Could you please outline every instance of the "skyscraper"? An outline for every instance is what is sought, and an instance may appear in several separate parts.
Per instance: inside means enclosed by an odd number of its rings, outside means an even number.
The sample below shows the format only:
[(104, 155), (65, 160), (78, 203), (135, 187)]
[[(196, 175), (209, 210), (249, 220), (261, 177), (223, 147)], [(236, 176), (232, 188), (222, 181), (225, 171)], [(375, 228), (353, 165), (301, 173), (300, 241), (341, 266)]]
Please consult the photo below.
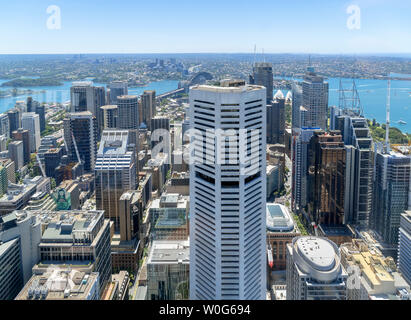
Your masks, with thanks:
[(35, 109), (35, 113), (39, 115), (40, 128), (40, 132), (43, 132), (45, 129), (46, 124), (45, 111), (45, 106), (43, 105), (38, 104)]
[(24, 146), (22, 141), (11, 141), (8, 146), (9, 155), (10, 159), (14, 161), (16, 170), (20, 170), (23, 167), (24, 163)]
[(152, 90), (146, 90), (141, 96), (141, 107), (139, 111), (139, 124), (144, 123), (146, 124), (149, 130), (151, 130), (150, 126), (151, 124), (151, 120), (156, 114), (156, 92)]
[(287, 286), (287, 300), (347, 300), (347, 278), (348, 276), (341, 263), (341, 256), (340, 251), (336, 244), (325, 238), (306, 236), (293, 238), (292, 244), (287, 244), (287, 268), (286, 272)]
[(103, 121), (102, 120), (103, 130), (108, 129), (112, 129), (117, 128), (118, 109), (117, 105), (108, 105), (100, 107), (102, 115)]
[(398, 267), (400, 271), (406, 280), (411, 284), (411, 211), (407, 211), (401, 215), (400, 222), (399, 236), (398, 257)]
[(138, 97), (134, 95), (126, 95), (117, 97), (118, 114), (117, 119), (117, 127), (120, 129), (138, 129)]
[(128, 85), (127, 81), (114, 81), (109, 84), (110, 95), (110, 99), (109, 103), (112, 105), (116, 105), (117, 103), (117, 97), (119, 96), (128, 95)]
[(34, 113), (35, 112), (31, 112), (29, 113), (23, 113), (22, 116), (22, 128), (26, 130), (28, 130), (30, 142), (30, 152), (32, 153), (37, 152), (38, 149), (40, 145), (40, 138), (41, 140), (40, 133), (40, 123), (38, 114)]
[(95, 179), (96, 205), (98, 210), (104, 210), (106, 218), (111, 219), (115, 224), (115, 229), (119, 231), (120, 225), (120, 213), (119, 200), (123, 193), (129, 190), (135, 190), (136, 186), (136, 176), (135, 145), (130, 143), (129, 138), (129, 132), (126, 130), (104, 130), (102, 136), (99, 149), (97, 155), (95, 170)]
[(220, 87), (200, 85), (192, 87), (190, 91), (190, 111), (191, 129), (195, 131), (191, 136), (191, 145), (193, 149), (190, 167), (190, 299), (266, 299), (266, 207), (265, 203), (266, 191), (266, 160), (265, 156), (266, 142), (266, 90), (263, 86), (245, 85), (245, 81), (222, 81)]
[(285, 138), (285, 99), (277, 99), (273, 101), (272, 100), (271, 104), (267, 105), (267, 143), (274, 144), (284, 144)]
[(18, 129), (12, 133), (14, 141), (15, 140), (22, 141), (23, 143), (23, 149), (24, 165), (28, 164), (30, 161), (30, 140), (29, 131), (22, 128)]
[(411, 157), (393, 151), (387, 152), (377, 150), (375, 158), (375, 179), (373, 183), (374, 187), (373, 216), (372, 226), (382, 237), (385, 242), (390, 245), (398, 246), (398, 235), (400, 223), (400, 215), (408, 209), (408, 199), (410, 183)]
[(253, 73), (250, 77), (250, 84), (258, 85), (263, 86), (266, 88), (266, 100), (269, 105), (273, 99), (273, 70), (272, 65), (271, 63), (261, 62), (257, 62), (253, 67)]
[[(293, 85), (293, 109), (292, 114), (293, 118), (293, 128), (312, 127), (318, 127), (324, 130), (327, 130), (328, 110), (328, 91), (329, 87), (328, 82), (325, 82), (323, 77), (316, 74), (313, 68), (309, 67), (305, 75), (302, 83)], [(301, 114), (302, 110), (306, 111), (303, 115)], [(300, 109), (302, 105), (303, 109)]]
[(8, 111), (7, 114), (9, 118), (9, 125), (10, 133), (10, 137), (12, 137), (12, 133), (21, 127), (21, 114), (19, 110), (20, 109), (15, 108)]
[[(84, 111), (86, 112), (70, 113), (64, 120), (64, 138), (68, 148), (70, 157), (72, 161), (78, 162), (77, 156), (77, 152), (78, 151), (80, 159), (83, 163), (85, 172), (92, 172), (94, 169), (97, 151), (97, 127), (96, 118), (88, 111)], [(72, 138), (72, 134), (75, 139), (75, 144)], [(77, 145), (77, 151), (76, 150)]]
[(308, 148), (312, 137), (315, 131), (320, 129), (318, 128), (307, 128), (299, 129), (295, 129), (296, 135), (293, 136), (292, 145), (292, 209), (298, 212), (307, 211), (308, 195)]
[(337, 225), (344, 223), (345, 168), (346, 152), (340, 131), (335, 131), (325, 132), (321, 130), (315, 131), (308, 148), (307, 158), (308, 166), (308, 183), (307, 187), (308, 195), (308, 215), (311, 222), (315, 222), (316, 224)]
[(10, 136), (10, 131), (9, 118), (7, 114), (5, 113), (1, 114), (0, 115), (0, 135), (4, 135), (7, 138), (11, 137)]
[(102, 129), (102, 120), (101, 111), (100, 107), (106, 104), (105, 89), (104, 87), (95, 87), (92, 81), (83, 81), (79, 82), (73, 82), (71, 89), (70, 87), (71, 107), (71, 113), (88, 111), (92, 113), (92, 115), (96, 117), (99, 130), (98, 132), (100, 133)]
[(335, 110), (334, 117), (331, 122), (333, 126), (331, 129), (341, 131), (346, 149), (347, 158), (346, 163), (345, 202), (345, 222), (364, 227), (369, 227), (370, 220), (372, 209), (372, 182), (374, 170), (373, 163), (373, 153), (372, 148), (373, 140), (370, 133), (366, 119), (347, 110)]

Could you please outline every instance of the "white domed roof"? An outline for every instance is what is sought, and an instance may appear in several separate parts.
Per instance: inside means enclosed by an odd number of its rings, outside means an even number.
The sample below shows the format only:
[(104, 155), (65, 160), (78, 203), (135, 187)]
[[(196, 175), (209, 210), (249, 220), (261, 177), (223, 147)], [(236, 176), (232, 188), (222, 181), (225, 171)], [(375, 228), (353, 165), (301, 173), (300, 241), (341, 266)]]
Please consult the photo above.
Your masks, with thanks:
[(290, 91), (289, 90), (286, 96), (286, 100), (292, 100), (292, 92)]
[(334, 267), (335, 263), (335, 257), (336, 255), (333, 246), (329, 242), (325, 240), (320, 238), (303, 237), (297, 240), (297, 246), (300, 253), (307, 260), (313, 265), (315, 269), (326, 271), (330, 270)]

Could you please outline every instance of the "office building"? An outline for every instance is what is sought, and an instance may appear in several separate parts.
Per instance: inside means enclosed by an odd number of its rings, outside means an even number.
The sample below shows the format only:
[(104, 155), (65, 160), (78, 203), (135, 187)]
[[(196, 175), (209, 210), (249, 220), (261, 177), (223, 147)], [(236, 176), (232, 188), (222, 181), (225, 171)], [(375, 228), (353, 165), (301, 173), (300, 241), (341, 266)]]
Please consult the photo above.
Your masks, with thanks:
[(100, 277), (99, 273), (90, 271), (91, 268), (74, 266), (62, 266), (58, 265), (48, 265), (45, 267), (41, 265), (36, 265), (33, 269), (33, 275), (30, 280), (19, 293), (15, 300), (57, 300), (61, 301), (70, 300), (99, 300), (100, 296)]
[(38, 104), (36, 107), (34, 112), (39, 116), (40, 132), (40, 133), (44, 131), (46, 127), (45, 107), (45, 105), (42, 105)]
[(32, 112), (30, 113), (23, 113), (22, 116), (22, 127), (23, 129), (28, 131), (29, 135), (30, 143), (30, 153), (36, 153), (40, 145), (40, 126), (39, 117), (36, 113)]
[(189, 241), (153, 241), (147, 263), (147, 299), (152, 300), (189, 300), (189, 272), (190, 256)]
[(284, 144), (285, 132), (285, 99), (277, 99), (273, 101), (272, 100), (271, 104), (267, 105), (267, 143), (274, 144)]
[(24, 146), (22, 141), (11, 141), (8, 146), (9, 156), (11, 160), (15, 163), (15, 166), (16, 170), (20, 170), (24, 165)]
[(96, 205), (98, 210), (104, 210), (106, 219), (107, 218), (115, 222), (115, 230), (119, 230), (120, 224), (120, 215), (119, 200), (123, 193), (127, 191), (136, 189), (136, 176), (135, 145), (130, 143), (129, 134), (127, 130), (104, 130), (102, 136), (99, 149), (97, 154), (97, 158), (94, 172), (95, 174)]
[(13, 239), (3, 243), (4, 242), (0, 241), (0, 268), (1, 272), (0, 283), (0, 300), (13, 300), (17, 295), (23, 285), (21, 265), (20, 244), (19, 239)]
[(411, 294), (410, 287), (398, 271), (393, 258), (389, 257), (384, 257), (377, 248), (369, 246), (364, 240), (358, 239), (354, 239), (350, 242), (342, 244), (340, 248), (341, 254), (341, 262), (346, 270), (351, 270), (351, 277), (350, 281), (351, 285), (347, 289), (347, 300), (398, 300), (405, 293)]
[(118, 109), (117, 105), (106, 105), (101, 107), (100, 107), (103, 119), (103, 130), (109, 129), (113, 129), (117, 128)]
[(1, 165), (6, 168), (8, 181), (12, 183), (16, 183), (16, 170), (15, 163), (13, 160), (9, 159), (5, 158), (7, 159), (0, 159), (0, 165)]
[(61, 148), (52, 148), (47, 151), (44, 155), (44, 167), (46, 176), (51, 178), (55, 178), (56, 174), (55, 170), (60, 164), (61, 159), (63, 155), (63, 149)]
[(348, 276), (341, 263), (341, 256), (340, 251), (336, 244), (325, 238), (307, 236), (295, 237), (291, 244), (287, 244), (287, 264), (286, 269), (287, 289), (287, 300), (347, 300), (347, 278)]
[(127, 271), (122, 270), (118, 273), (112, 275), (111, 281), (107, 287), (100, 300), (129, 300), (129, 291), (130, 277)]
[[(97, 151), (97, 125), (96, 118), (88, 111), (84, 111), (86, 112), (70, 113), (64, 120), (64, 136), (65, 142), (69, 151), (68, 153), (71, 161), (76, 162), (76, 163), (81, 161), (84, 167), (84, 172), (92, 172), (94, 169)], [(75, 140), (73, 142), (73, 135)], [(79, 155), (80, 159), (77, 159)]]
[(71, 107), (71, 113), (90, 111), (97, 119), (98, 115), (98, 110), (101, 106), (105, 105), (105, 91), (104, 87), (95, 87), (91, 81), (82, 81), (80, 82), (73, 82), (71, 89), (70, 87)]
[(1, 196), (7, 192), (8, 184), (8, 176), (6, 168), (0, 164), (0, 196)]
[(23, 143), (23, 149), (24, 165), (28, 164), (30, 161), (30, 157), (31, 151), (30, 153), (31, 148), (30, 143), (30, 138), (29, 131), (22, 128), (20, 128), (15, 131), (14, 131), (12, 135), (14, 140), (22, 141)]
[(52, 266), (57, 263), (69, 266), (80, 266), (90, 271), (99, 273), (99, 292), (102, 293), (106, 285), (110, 281), (112, 265), (111, 262), (110, 229), (110, 221), (104, 218), (104, 211), (84, 211), (72, 210), (70, 211), (49, 211), (37, 212), (37, 218), (41, 220), (43, 232), (39, 246), (40, 262), (41, 266)]
[(21, 114), (19, 110), (20, 109), (14, 108), (7, 112), (7, 114), (9, 118), (9, 127), (10, 137), (12, 137), (12, 132), (18, 130), (21, 126)]
[(266, 213), (265, 199), (266, 193), (266, 161), (265, 157), (266, 143), (266, 90), (263, 86), (245, 85), (245, 81), (227, 81), (221, 81), (221, 86), (198, 85), (190, 88), (190, 112), (191, 128), (196, 130), (196, 134), (191, 136), (191, 143), (194, 147), (192, 162), (190, 168), (190, 299), (266, 299), (266, 225), (265, 221)]
[(10, 131), (9, 118), (7, 114), (6, 113), (2, 113), (1, 115), (0, 113), (0, 135), (3, 135), (7, 137), (8, 138), (10, 138)]
[(271, 255), (268, 259), (270, 270), (277, 271), (286, 269), (286, 250), (287, 244), (292, 242), (293, 238), (300, 236), (300, 232), (288, 208), (280, 204), (267, 204), (266, 209), (266, 213), (267, 243), (269, 251), (267, 252)]
[(301, 83), (300, 83), (296, 81), (292, 81), (292, 129), (294, 130), (298, 128), (301, 128), (300, 117), (300, 108), (302, 105), (302, 88)]
[(317, 224), (334, 225), (344, 224), (345, 168), (346, 152), (340, 131), (335, 131), (325, 132), (320, 130), (315, 131), (308, 147), (307, 159), (308, 165), (308, 182), (307, 186), (308, 196), (308, 211), (309, 223), (313, 222)]
[(116, 105), (117, 103), (117, 99), (119, 96), (128, 95), (128, 85), (127, 81), (114, 81), (109, 84), (110, 95), (110, 99), (109, 103), (112, 105)]
[(141, 195), (141, 191), (127, 191), (121, 195), (118, 205), (119, 209), (119, 228), (118, 232), (115, 232), (112, 238), (111, 244), (112, 266), (113, 272), (118, 272), (121, 270), (126, 270), (136, 275), (139, 267), (139, 261), (142, 255), (143, 246), (140, 240), (140, 236), (143, 212), (143, 208)]
[(49, 136), (44, 136), (41, 140), (40, 146), (37, 152), (39, 158), (42, 164), (44, 165), (44, 157), (45, 153), (49, 151), (51, 149), (53, 149), (57, 147), (57, 140), (56, 136), (52, 135), (47, 135)]
[(140, 96), (141, 102), (141, 106), (139, 110), (139, 124), (144, 123), (148, 128), (148, 130), (151, 130), (150, 126), (151, 124), (151, 120), (156, 114), (156, 92), (152, 90), (147, 90)]
[(411, 283), (411, 211), (407, 211), (401, 215), (400, 222), (399, 236), (398, 257), (398, 267), (403, 276), (410, 285)]
[(318, 128), (302, 128), (304, 129), (295, 128), (295, 134), (292, 138), (292, 201), (291, 205), (293, 210), (301, 213), (303, 210), (308, 211), (307, 205), (308, 203), (308, 151), (311, 139)]
[(124, 96), (118, 96), (117, 100), (118, 111), (117, 126), (120, 129), (138, 129), (138, 97), (131, 95), (126, 95)]
[(330, 126), (332, 130), (340, 130), (346, 147), (346, 172), (345, 195), (345, 222), (350, 224), (367, 228), (369, 227), (372, 208), (372, 192), (373, 188), (372, 183), (374, 171), (373, 142), (367, 121), (365, 118), (349, 110), (339, 109), (332, 106), (332, 115), (333, 119)]
[(151, 119), (151, 123), (150, 127), (152, 132), (151, 133), (151, 150), (159, 143), (163, 144), (164, 148), (162, 148), (162, 152), (168, 151), (169, 156), (171, 156), (171, 140), (170, 123), (170, 119), (166, 117), (155, 116), (155, 117)]
[(32, 267), (39, 261), (38, 251), (38, 247), (41, 237), (41, 225), (31, 213), (23, 212), (14, 212), (6, 215), (0, 216), (0, 266), (2, 270), (0, 280), (0, 299), (14, 299), (27, 281), (29, 280), (32, 274)]
[(328, 91), (329, 87), (328, 82), (324, 82), (324, 77), (317, 75), (312, 67), (309, 66), (302, 82), (293, 86), (293, 110), (292, 114), (293, 118), (293, 128), (316, 127), (326, 130), (327, 129), (328, 115)]
[(373, 217), (372, 226), (375, 231), (382, 237), (384, 242), (394, 247), (398, 247), (398, 238), (401, 214), (408, 210), (408, 202), (410, 183), (411, 157), (393, 151), (387, 152), (381, 152), (377, 151), (375, 157), (375, 179), (373, 183), (374, 187)]
[(10, 184), (8, 187), (7, 193), (0, 197), (0, 216), (13, 212), (15, 210), (20, 210), (24, 208), (28, 203), (32, 196), (37, 192), (37, 188), (36, 184), (30, 183), (25, 183), (21, 184)]
[(267, 104), (270, 104), (273, 99), (273, 71), (272, 64), (270, 63), (262, 62), (258, 62), (254, 64), (253, 69), (253, 73), (250, 77), (250, 84), (256, 85), (263, 86), (266, 88), (266, 98)]

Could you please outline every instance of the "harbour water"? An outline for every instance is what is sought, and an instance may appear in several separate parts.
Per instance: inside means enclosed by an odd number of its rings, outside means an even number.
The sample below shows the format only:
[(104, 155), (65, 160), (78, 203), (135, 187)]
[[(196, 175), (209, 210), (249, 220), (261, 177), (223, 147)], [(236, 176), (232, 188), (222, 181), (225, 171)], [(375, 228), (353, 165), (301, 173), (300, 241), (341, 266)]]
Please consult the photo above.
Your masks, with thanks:
[[(387, 81), (383, 80), (357, 79), (356, 84), (365, 117), (372, 119), (374, 118), (380, 123), (385, 122), (387, 90)], [(411, 81), (397, 81), (391, 81), (391, 125), (400, 129), (404, 132), (411, 133)], [(35, 92), (31, 95), (33, 99), (42, 102), (58, 102), (63, 103), (70, 100), (70, 90), (71, 82), (64, 82), (62, 86), (21, 88), (22, 89), (30, 89)], [(172, 80), (164, 80), (166, 81), (153, 82), (144, 87), (129, 88), (129, 94), (139, 95), (145, 90), (156, 90), (156, 94), (160, 94), (177, 89), (178, 85), (178, 81)], [(329, 78), (329, 105), (339, 105), (339, 78)], [(12, 97), (0, 97), (0, 112), (4, 112), (13, 107), (16, 101), (26, 100), (28, 94)], [(0, 90), (6, 90), (12, 88), (0, 87)], [(95, 83), (95, 85), (106, 86), (103, 84)], [(6, 81), (7, 80), (0, 80), (0, 84)], [(283, 91), (285, 97), (287, 90)], [(343, 81), (348, 84), (347, 80)]]

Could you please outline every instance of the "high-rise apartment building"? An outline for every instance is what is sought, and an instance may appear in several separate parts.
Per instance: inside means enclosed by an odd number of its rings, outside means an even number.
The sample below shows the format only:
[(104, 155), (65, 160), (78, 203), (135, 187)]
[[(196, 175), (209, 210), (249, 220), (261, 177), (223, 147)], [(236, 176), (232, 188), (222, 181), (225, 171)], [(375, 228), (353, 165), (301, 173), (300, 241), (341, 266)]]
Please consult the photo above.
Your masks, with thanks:
[(30, 152), (32, 153), (37, 152), (41, 142), (40, 129), (40, 122), (38, 114), (34, 113), (35, 112), (31, 112), (29, 113), (23, 113), (22, 116), (22, 127), (23, 129), (28, 131), (29, 135), (30, 143)]
[(292, 244), (287, 244), (287, 267), (286, 272), (287, 288), (287, 300), (347, 300), (347, 278), (348, 276), (341, 263), (341, 256), (340, 251), (336, 244), (326, 238), (307, 236), (293, 238)]
[(253, 73), (250, 77), (250, 84), (258, 85), (263, 86), (266, 88), (266, 100), (269, 105), (273, 99), (273, 70), (272, 65), (271, 63), (263, 62), (258, 62), (254, 64), (253, 69)]
[(191, 128), (196, 133), (190, 136), (193, 149), (190, 170), (190, 299), (265, 299), (266, 291), (266, 162), (265, 154), (266, 146), (266, 90), (263, 86), (245, 85), (245, 81), (233, 81), (227, 80), (221, 82), (221, 86), (196, 85), (190, 89), (190, 114)]
[(130, 143), (129, 134), (127, 130), (104, 130), (102, 136), (99, 149), (97, 153), (97, 157), (96, 164), (94, 169), (95, 177), (96, 205), (98, 210), (104, 210), (106, 218), (114, 221), (115, 229), (119, 231), (120, 225), (120, 212), (119, 201), (123, 193), (129, 190), (135, 190), (136, 186), (136, 176), (135, 145)]
[[(64, 136), (65, 142), (69, 151), (69, 155), (72, 161), (79, 162), (77, 155), (77, 151), (84, 168), (84, 172), (92, 172), (94, 169), (97, 152), (97, 122), (95, 117), (88, 111), (83, 111), (85, 112), (71, 113), (64, 119)], [(74, 135), (75, 142), (72, 140)]]
[(408, 200), (410, 183), (411, 157), (393, 151), (387, 152), (381, 151), (377, 151), (375, 158), (375, 178), (373, 183), (374, 187), (373, 215), (372, 224), (373, 229), (382, 237), (384, 242), (390, 245), (397, 246), (401, 214), (408, 210)]

